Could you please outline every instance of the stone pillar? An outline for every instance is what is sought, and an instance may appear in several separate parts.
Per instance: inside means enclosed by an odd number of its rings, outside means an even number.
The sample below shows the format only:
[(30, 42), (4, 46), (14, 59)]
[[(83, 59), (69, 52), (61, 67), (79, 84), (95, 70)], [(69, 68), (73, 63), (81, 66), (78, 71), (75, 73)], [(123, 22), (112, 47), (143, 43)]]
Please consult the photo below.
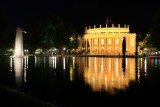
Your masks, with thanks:
[(119, 54), (120, 52), (121, 44), (121, 40), (122, 39), (118, 38), (119, 42)]
[(86, 49), (85, 47), (86, 53), (88, 51), (87, 47), (88, 49), (87, 45), (88, 43), (86, 38), (85, 44), (86, 42)]
[(106, 54), (106, 38), (104, 38), (104, 51)]
[(113, 37), (113, 52), (115, 53), (116, 48), (115, 45), (115, 37)]
[(101, 43), (101, 39), (103, 38), (99, 38), (99, 52), (102, 53)]
[(96, 51), (94, 50), (95, 44), (95, 39), (93, 37), (93, 42), (92, 45), (93, 43), (92, 49), (93, 47), (93, 51)]
[(109, 45), (112, 45), (110, 44), (109, 43), (109, 39), (111, 38), (107, 38), (107, 52), (111, 52), (108, 50), (110, 50)]
[(119, 50), (122, 55), (122, 45), (123, 37), (121, 37), (120, 40), (120, 50)]
[(93, 46), (94, 46), (93, 42), (93, 38), (91, 38), (91, 53), (93, 53)]
[(99, 48), (100, 42), (99, 41), (99, 37), (98, 39), (98, 47), (97, 45), (98, 50), (97, 48), (98, 54), (100, 50)]
[(111, 52), (113, 52), (114, 48), (113, 36), (111, 39)]

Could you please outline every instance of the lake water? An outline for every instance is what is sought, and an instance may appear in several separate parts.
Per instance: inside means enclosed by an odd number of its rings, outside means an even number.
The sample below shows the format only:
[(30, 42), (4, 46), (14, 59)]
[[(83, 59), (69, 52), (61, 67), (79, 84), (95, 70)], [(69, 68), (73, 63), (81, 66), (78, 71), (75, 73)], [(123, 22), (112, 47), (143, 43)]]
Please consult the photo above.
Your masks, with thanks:
[(93, 106), (95, 105), (100, 107), (105, 106), (105, 107), (109, 104), (117, 104), (118, 100), (120, 104), (124, 104), (129, 103), (130, 105), (142, 103), (146, 104), (155, 98), (159, 97), (160, 93), (160, 87), (159, 89), (160, 81), (160, 58), (121, 58), (117, 57), (113, 58), (109, 57), (92, 57), (54, 56), (26, 56), (23, 58), (15, 58), (8, 56), (0, 56), (0, 85), (8, 87), (27, 94), (32, 95), (37, 98), (60, 106), (61, 107)]

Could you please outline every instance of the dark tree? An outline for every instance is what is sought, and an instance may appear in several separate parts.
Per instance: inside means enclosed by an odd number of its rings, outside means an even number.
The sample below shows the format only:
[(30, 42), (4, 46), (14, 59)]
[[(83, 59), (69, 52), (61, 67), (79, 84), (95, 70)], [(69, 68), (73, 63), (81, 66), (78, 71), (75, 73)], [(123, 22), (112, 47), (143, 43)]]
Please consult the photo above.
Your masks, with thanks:
[(30, 39), (28, 39), (31, 46), (29, 47), (33, 48), (34, 51), (37, 48), (48, 49), (52, 47), (55, 47), (55, 42), (57, 38), (55, 38), (59, 35), (57, 34), (59, 30), (60, 29), (61, 29), (63, 25), (63, 22), (57, 17), (53, 16), (50, 16), (46, 17), (41, 17), (38, 19), (36, 21), (31, 29), (30, 34)]
[(64, 23), (59, 17), (53, 16), (46, 16), (38, 18), (31, 29), (30, 34), (29, 33), (30, 38), (28, 39), (29, 47), (33, 49), (31, 50), (34, 50), (38, 48), (46, 49), (53, 48), (63, 49), (64, 47), (67, 48), (69, 47), (69, 39), (72, 35), (76, 35), (77, 34), (76, 31), (72, 25), (68, 23)]
[(70, 47), (71, 45), (70, 38), (73, 37), (75, 41), (77, 39), (76, 34), (77, 36), (77, 33), (75, 29), (72, 25), (68, 23), (64, 23), (64, 26), (60, 29), (59, 30), (57, 34), (55, 43), (57, 48), (61, 49), (65, 47), (68, 48), (72, 48)]
[(70, 39), (69, 37), (70, 40), (68, 42), (68, 48), (71, 49), (77, 49), (79, 43), (78, 42), (78, 37), (74, 36), (76, 35), (71, 35)]
[(4, 53), (11, 45), (10, 39), (9, 34), (10, 36), (10, 27), (2, 11), (0, 9), (0, 53)]
[(153, 22), (151, 27), (149, 31), (150, 35), (150, 38), (149, 36), (147, 43), (146, 41), (146, 45), (149, 44), (151, 45), (149, 46), (152, 46), (157, 49), (159, 50), (160, 48), (160, 40), (159, 42), (160, 38), (160, 10), (158, 10), (153, 17)]

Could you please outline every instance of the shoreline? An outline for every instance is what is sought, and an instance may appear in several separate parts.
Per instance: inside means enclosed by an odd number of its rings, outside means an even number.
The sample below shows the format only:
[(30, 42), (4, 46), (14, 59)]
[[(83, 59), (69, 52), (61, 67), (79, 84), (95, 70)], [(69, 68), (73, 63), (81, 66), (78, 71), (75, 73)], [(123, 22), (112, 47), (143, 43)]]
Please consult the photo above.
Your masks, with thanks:
[(126, 56), (120, 55), (77, 55), (73, 54), (67, 55), (68, 54), (64, 55), (59, 55), (61, 54), (54, 55), (50, 55), (46, 54), (36, 55), (31, 54), (27, 56), (47, 56), (60, 57), (105, 57), (118, 58), (141, 58), (145, 56), (139, 55), (138, 56), (132, 55), (124, 55)]
[(39, 99), (34, 96), (28, 95), (27, 94), (13, 89), (3, 86), (0, 85), (0, 96), (1, 94), (0, 100), (1, 98), (0, 104), (3, 104), (4, 107), (4, 105), (7, 106), (14, 106), (12, 105), (19, 107), (21, 106), (26, 107), (58, 107), (58, 105), (47, 102), (43, 100)]
[[(120, 55), (99, 55), (101, 54), (97, 55), (88, 55), (76, 54), (78, 55), (74, 54), (69, 54), (71, 55), (67, 54), (62, 55), (60, 54), (53, 55), (45, 54), (28, 54), (23, 56), (46, 56), (50, 57), (48, 56), (53, 57), (101, 57), (116, 58), (160, 58), (160, 56), (158, 55), (155, 56), (151, 55), (149, 56), (145, 55), (147, 56), (141, 55), (136, 55), (138, 56), (134, 55), (124, 55), (126, 56)], [(6, 56), (12, 56), (10, 55), (3, 55)], [(2, 53), (1, 56), (3, 56)]]

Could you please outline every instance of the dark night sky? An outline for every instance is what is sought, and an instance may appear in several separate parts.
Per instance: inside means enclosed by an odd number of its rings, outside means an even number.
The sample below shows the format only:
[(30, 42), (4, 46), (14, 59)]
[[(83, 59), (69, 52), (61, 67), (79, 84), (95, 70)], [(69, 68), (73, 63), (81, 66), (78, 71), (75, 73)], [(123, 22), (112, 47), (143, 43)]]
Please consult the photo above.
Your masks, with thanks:
[(79, 0), (48, 0), (17, 0), (1, 0), (0, 2), (0, 6), (2, 10), (5, 14), (7, 18), (13, 29), (16, 29), (17, 26), (22, 27), (22, 29), (28, 29), (36, 18), (37, 17), (44, 15), (56, 15), (63, 19), (66, 22), (72, 23), (75, 26), (79, 33), (81, 33), (83, 29), (87, 26), (91, 25), (92, 27), (95, 23), (95, 25), (99, 26), (99, 24), (105, 24), (107, 16), (110, 20), (111, 20), (121, 24), (129, 24), (131, 33), (132, 32), (139, 33), (144, 33), (148, 32), (149, 27), (151, 24), (153, 15), (159, 7), (158, 8), (158, 4), (145, 1), (146, 2), (126, 2), (120, 1), (122, 2), (110, 1), (105, 1), (99, 0), (95, 1)]

